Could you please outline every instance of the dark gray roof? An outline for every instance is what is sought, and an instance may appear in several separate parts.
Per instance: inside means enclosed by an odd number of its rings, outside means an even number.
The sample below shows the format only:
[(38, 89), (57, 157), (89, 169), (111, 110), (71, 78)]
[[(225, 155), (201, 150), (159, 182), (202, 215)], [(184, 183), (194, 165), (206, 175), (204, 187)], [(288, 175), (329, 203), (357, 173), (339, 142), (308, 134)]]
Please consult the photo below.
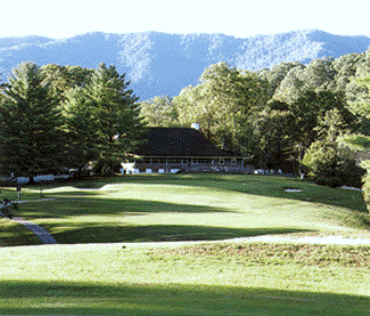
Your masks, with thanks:
[(135, 152), (135, 154), (143, 156), (165, 156), (172, 157), (187, 156), (204, 157), (235, 156), (235, 154), (216, 147), (209, 141), (205, 137), (200, 131), (190, 128), (149, 128), (147, 133), (145, 133), (141, 138), (147, 140), (147, 142), (139, 147)]

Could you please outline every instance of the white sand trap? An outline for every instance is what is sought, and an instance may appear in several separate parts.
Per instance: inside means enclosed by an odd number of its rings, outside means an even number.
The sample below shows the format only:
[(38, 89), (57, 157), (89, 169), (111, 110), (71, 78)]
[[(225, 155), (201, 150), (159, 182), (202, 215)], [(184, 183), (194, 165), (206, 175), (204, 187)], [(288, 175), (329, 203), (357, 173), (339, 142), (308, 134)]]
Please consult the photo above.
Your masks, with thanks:
[(301, 189), (297, 189), (290, 188), (286, 189), (283, 191), (293, 193), (302, 192), (302, 190)]

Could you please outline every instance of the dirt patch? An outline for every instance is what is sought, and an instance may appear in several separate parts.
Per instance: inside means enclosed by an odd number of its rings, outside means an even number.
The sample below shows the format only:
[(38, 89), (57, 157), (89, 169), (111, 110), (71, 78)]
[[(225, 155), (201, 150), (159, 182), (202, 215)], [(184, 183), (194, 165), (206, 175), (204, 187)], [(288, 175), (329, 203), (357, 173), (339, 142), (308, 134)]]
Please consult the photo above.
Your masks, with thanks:
[(370, 265), (370, 246), (344, 246), (300, 244), (301, 245), (285, 244), (250, 243), (248, 244), (205, 244), (173, 249), (169, 249), (159, 253), (159, 255), (164, 255), (181, 257), (185, 256), (202, 257), (213, 257), (219, 260), (234, 260), (243, 261), (248, 264), (253, 265), (284, 265), (291, 263), (308, 266), (315, 266), (322, 267), (337, 266), (359, 268), (369, 269)]

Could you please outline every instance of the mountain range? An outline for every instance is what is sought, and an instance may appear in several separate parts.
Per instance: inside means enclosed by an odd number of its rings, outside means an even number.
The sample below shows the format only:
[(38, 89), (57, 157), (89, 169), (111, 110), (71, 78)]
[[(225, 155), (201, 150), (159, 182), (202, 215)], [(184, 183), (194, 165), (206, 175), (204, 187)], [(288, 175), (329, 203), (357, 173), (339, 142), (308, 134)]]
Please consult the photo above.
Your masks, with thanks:
[(154, 32), (119, 34), (103, 33), (99, 32), (80, 35), (64, 39), (54, 39), (36, 36), (5, 38), (0, 38), (0, 68), (1, 78), (4, 82), (15, 66), (26, 61), (31, 61), (40, 66), (53, 63), (60, 65), (81, 66), (87, 68), (96, 68), (103, 61), (107, 66), (115, 65), (120, 74), (126, 73), (126, 78), (131, 81), (130, 88), (134, 90), (134, 94), (144, 100), (157, 96), (169, 95), (174, 96), (178, 95), (181, 89), (189, 85), (197, 85), (199, 77), (207, 67), (220, 61), (224, 61), (240, 69), (253, 70), (258, 70), (271, 67), (282, 62), (296, 61), (307, 64), (312, 60), (325, 57), (337, 57), (352, 53), (361, 53), (370, 48), (370, 38), (365, 36), (343, 36), (330, 34), (319, 30), (308, 30), (270, 35), (261, 35), (245, 38), (238, 38), (221, 34), (173, 34)]

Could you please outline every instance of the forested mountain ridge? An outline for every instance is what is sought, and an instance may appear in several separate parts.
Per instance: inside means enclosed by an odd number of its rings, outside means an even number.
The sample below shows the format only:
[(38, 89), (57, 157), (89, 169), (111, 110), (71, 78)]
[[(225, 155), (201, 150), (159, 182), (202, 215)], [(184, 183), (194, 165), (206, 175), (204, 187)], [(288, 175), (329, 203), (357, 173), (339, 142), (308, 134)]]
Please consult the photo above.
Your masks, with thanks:
[(81, 66), (87, 68), (96, 68), (102, 62), (116, 66), (118, 73), (127, 73), (127, 79), (132, 81), (130, 87), (142, 101), (158, 95), (166, 95), (173, 96), (178, 95), (181, 89), (189, 85), (197, 85), (199, 77), (207, 67), (218, 62), (223, 61), (240, 69), (255, 70), (270, 68), (283, 62), (291, 62), (295, 61), (306, 64), (318, 58), (329, 57), (337, 58), (343, 55), (366, 52), (370, 45), (370, 38), (363, 36), (344, 36), (334, 35), (317, 30), (292, 32), (272, 35), (262, 35), (246, 38), (238, 38), (221, 34), (171, 34), (154, 32), (122, 34), (90, 33), (60, 40), (36, 36), (30, 36), (19, 38), (0, 38), (0, 67), (1, 79), (5, 82), (12, 69), (22, 62), (31, 61), (39, 65), (56, 64), (62, 65)]

